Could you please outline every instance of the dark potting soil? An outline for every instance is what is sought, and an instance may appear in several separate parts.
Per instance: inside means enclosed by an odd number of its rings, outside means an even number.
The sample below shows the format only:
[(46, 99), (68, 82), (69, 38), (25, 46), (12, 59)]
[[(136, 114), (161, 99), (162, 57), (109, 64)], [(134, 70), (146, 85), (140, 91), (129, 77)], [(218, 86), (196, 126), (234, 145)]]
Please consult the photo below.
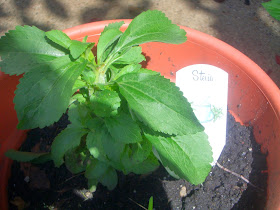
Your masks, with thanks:
[[(266, 167), (266, 156), (260, 152), (260, 146), (254, 141), (251, 128), (246, 127), (236, 123), (233, 117), (228, 114), (227, 133), (227, 140), (226, 145), (218, 161), (219, 164), (226, 169), (214, 166), (206, 180), (203, 184), (194, 186), (183, 180), (177, 180), (169, 176), (169, 175), (162, 166), (150, 175), (136, 175), (132, 174), (125, 176), (119, 173), (119, 183), (115, 190), (109, 191), (101, 185), (98, 185), (96, 192), (92, 194), (87, 191), (87, 182), (83, 174), (73, 175), (63, 166), (59, 168), (55, 168), (52, 161), (41, 165), (32, 165), (28, 163), (22, 163), (14, 162), (8, 188), (10, 209), (17, 209), (23, 207), (30, 209), (143, 209), (148, 207), (149, 198), (153, 195), (154, 201), (154, 209), (260, 209), (264, 209), (266, 198), (266, 182), (267, 178)], [(34, 129), (29, 132), (27, 139), (20, 150), (29, 151), (50, 151), (50, 145), (54, 138), (68, 123), (67, 116), (63, 116), (60, 121), (52, 126), (42, 129)], [(232, 173), (225, 171), (227, 169), (240, 175), (249, 180), (250, 184)]]

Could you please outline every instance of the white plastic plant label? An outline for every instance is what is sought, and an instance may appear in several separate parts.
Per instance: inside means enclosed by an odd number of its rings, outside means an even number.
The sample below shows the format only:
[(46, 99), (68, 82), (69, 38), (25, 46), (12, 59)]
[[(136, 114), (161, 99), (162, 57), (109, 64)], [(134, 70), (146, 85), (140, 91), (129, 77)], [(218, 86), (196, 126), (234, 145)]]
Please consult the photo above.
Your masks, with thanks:
[(226, 142), (226, 132), (227, 110), (228, 82), (228, 73), (221, 69), (217, 67), (211, 65), (205, 64), (196, 64), (194, 65), (188, 66), (181, 69), (176, 73), (176, 84), (180, 89), (191, 104), (192, 107), (196, 116), (200, 122), (205, 128), (205, 131), (208, 136), (210, 144), (212, 148), (214, 161), (213, 161), (212, 165), (215, 165), (223, 149)]

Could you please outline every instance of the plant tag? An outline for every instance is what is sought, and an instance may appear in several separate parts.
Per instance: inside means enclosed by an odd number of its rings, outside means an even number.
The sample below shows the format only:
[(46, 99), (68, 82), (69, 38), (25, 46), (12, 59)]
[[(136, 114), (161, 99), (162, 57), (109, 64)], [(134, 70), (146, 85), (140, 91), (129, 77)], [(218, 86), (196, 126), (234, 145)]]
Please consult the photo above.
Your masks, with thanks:
[(192, 107), (196, 116), (200, 122), (205, 128), (205, 132), (208, 136), (209, 141), (212, 148), (213, 154), (213, 161), (212, 165), (215, 165), (225, 145), (226, 141), (226, 132), (227, 110), (228, 81), (228, 73), (221, 69), (217, 67), (211, 65), (205, 64), (197, 64), (185, 67), (176, 72), (176, 84), (180, 89), (191, 104)]

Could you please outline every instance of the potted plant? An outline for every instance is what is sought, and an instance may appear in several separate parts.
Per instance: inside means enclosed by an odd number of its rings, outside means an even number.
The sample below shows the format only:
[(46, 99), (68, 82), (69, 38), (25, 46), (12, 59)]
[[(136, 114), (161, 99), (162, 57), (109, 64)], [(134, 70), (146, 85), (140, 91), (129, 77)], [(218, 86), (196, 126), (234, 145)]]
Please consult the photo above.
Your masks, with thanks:
[[(279, 124), (278, 120), (279, 110), (279, 91), (275, 85), (259, 67), (245, 56), (236, 50), (222, 42), (199, 32), (186, 28), (180, 27), (188, 32), (189, 42), (176, 46), (167, 44), (151, 43), (142, 46), (145, 54), (152, 59), (147, 63), (147, 68), (159, 71), (166, 77), (171, 79), (171, 82), (175, 80), (174, 73), (182, 67), (193, 64), (200, 63), (206, 63), (218, 66), (222, 68), (229, 73), (230, 77), (229, 92), (229, 108), (236, 118), (245, 124), (250, 122), (255, 128), (255, 138), (263, 145), (263, 149), (269, 151), (268, 161), (269, 165), (269, 193), (267, 206), (270, 208), (279, 206), (277, 198), (279, 195), (278, 189), (272, 188), (278, 178), (273, 175), (279, 166), (276, 161), (277, 155), (275, 148), (279, 147), (276, 141), (279, 134), (276, 132)], [(3, 166), (1, 176), (1, 181), (4, 187), (7, 183), (9, 166), (10, 162), (3, 154), (9, 149), (18, 147), (25, 137), (25, 133), (16, 129), (17, 120), (12, 105), (13, 92), (18, 79), (17, 77), (9, 77), (3, 74), (3, 88), (1, 87), (1, 92), (3, 90), (3, 97), (7, 97), (1, 110), (6, 113), (13, 113), (9, 116), (10, 122), (1, 118), (1, 130), (6, 130), (1, 139), (1, 162)], [(115, 21), (106, 21), (79, 26), (64, 31), (72, 39), (82, 41), (86, 35), (88, 37), (87, 42), (97, 42), (99, 35), (103, 30), (104, 26)], [(2, 194), (1, 199), (5, 202), (6, 197), (5, 188), (1, 189)], [(246, 97), (241, 97), (244, 87), (248, 90)], [(72, 56), (79, 57), (81, 54), (74, 49)], [(130, 21), (126, 20), (124, 25), (121, 26), (121, 30), (125, 29)], [(54, 37), (50, 34), (49, 36), (51, 40), (58, 44)], [(85, 51), (91, 44), (83, 43)], [(242, 104), (242, 108), (237, 108), (237, 104)], [(269, 83), (263, 83), (264, 77)], [(172, 56), (172, 62), (168, 59)], [(274, 132), (276, 136), (271, 136)], [(267, 137), (271, 137), (268, 142)], [(268, 127), (267, 124), (273, 125)]]

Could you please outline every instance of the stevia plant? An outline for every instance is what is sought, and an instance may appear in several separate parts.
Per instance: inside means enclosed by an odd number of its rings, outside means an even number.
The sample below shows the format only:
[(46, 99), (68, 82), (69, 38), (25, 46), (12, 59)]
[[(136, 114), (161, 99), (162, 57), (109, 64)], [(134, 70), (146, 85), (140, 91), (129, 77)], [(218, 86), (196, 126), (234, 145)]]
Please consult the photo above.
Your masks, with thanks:
[(10, 150), (5, 154), (14, 160), (38, 163), (52, 160), (57, 168), (64, 163), (71, 172), (75, 174), (85, 171), (85, 175), (88, 180), (89, 187), (93, 192), (99, 182), (111, 190), (118, 184), (117, 172), (141, 174), (149, 173), (158, 168), (160, 161), (172, 176), (187, 180), (195, 185), (203, 182), (211, 169), (212, 151), (203, 127), (196, 118), (190, 105), (177, 86), (158, 73), (141, 67), (140, 63), (145, 60), (140, 45), (149, 42), (158, 42), (180, 44), (186, 42), (186, 32), (173, 23), (160, 11), (145, 11), (135, 18), (124, 32), (119, 29), (125, 22), (117, 22), (107, 25), (102, 32), (97, 45), (97, 55), (93, 54), (92, 50), (94, 43), (87, 42), (87, 36), (81, 41), (71, 40), (63, 31), (55, 30), (45, 32), (33, 26), (17, 26), (15, 30), (11, 30), (0, 39), (1, 71), (11, 75), (19, 75), (24, 74), (15, 92), (14, 102), (19, 122), (17, 128), (22, 129), (42, 128), (50, 125), (59, 120), (63, 113), (67, 112), (71, 123), (57, 136), (52, 144), (50, 153), (36, 153)]

